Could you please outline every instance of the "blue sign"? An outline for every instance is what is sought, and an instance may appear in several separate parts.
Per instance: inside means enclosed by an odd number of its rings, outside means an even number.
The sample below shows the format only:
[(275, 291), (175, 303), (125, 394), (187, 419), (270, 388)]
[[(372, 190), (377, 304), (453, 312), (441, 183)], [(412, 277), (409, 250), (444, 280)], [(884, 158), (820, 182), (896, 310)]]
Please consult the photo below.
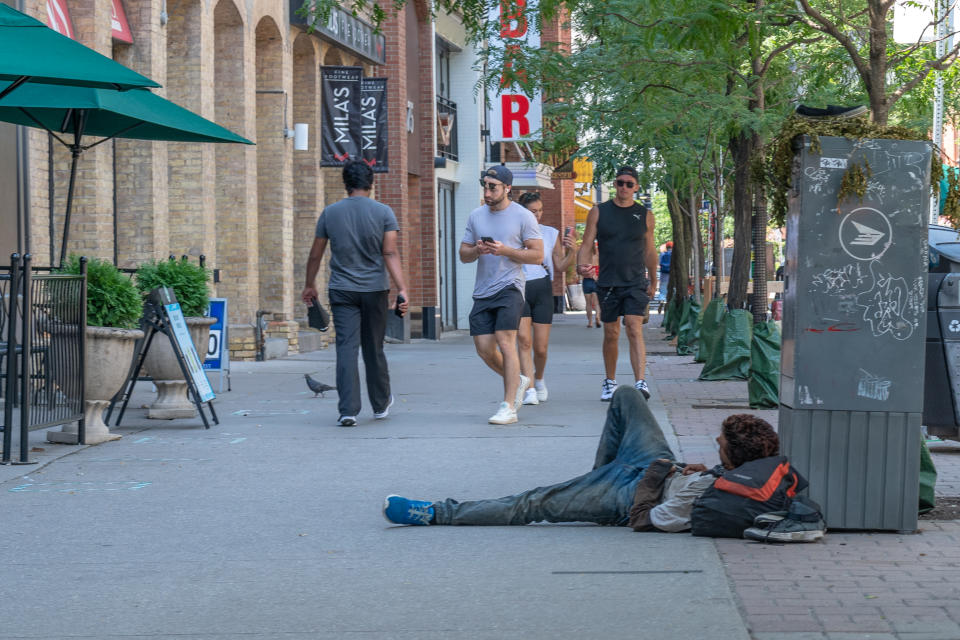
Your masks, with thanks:
[(216, 318), (216, 322), (211, 327), (206, 356), (203, 365), (203, 369), (211, 371), (224, 371), (224, 340), (226, 340), (226, 332), (227, 302), (226, 298), (210, 298), (208, 316)]

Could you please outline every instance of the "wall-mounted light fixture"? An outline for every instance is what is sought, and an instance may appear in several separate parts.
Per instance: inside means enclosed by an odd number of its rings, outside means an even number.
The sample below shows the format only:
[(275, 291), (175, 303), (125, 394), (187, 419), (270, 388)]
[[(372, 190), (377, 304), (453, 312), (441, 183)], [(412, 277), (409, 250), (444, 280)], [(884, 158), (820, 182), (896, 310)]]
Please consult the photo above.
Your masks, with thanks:
[(294, 128), (294, 150), (299, 151), (303, 151), (308, 150), (309, 132), (309, 123), (295, 123)]

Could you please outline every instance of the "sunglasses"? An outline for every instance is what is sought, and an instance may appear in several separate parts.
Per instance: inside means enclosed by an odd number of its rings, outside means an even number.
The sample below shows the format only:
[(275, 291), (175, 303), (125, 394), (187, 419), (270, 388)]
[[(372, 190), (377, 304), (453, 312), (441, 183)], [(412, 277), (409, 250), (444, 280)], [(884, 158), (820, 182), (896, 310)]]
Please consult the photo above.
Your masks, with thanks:
[(498, 187), (503, 185), (496, 183), (491, 183), (481, 180), (480, 183), (483, 186), (484, 190), (491, 191), (495, 191)]
[(616, 180), (616, 186), (621, 187), (632, 188), (636, 186), (636, 182), (625, 180), (620, 180)]

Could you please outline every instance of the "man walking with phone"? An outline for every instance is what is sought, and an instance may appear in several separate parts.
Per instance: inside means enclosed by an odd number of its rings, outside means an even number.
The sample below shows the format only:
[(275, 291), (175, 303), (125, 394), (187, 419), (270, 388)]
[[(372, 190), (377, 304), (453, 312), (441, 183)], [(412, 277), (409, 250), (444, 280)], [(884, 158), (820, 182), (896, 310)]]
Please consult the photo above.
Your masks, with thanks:
[(344, 165), (342, 176), (348, 197), (325, 208), (318, 219), (315, 238), (309, 256), (302, 299), (309, 307), (318, 297), (315, 281), (327, 244), (331, 246), (329, 297), (336, 334), (336, 383), (339, 399), (339, 426), (355, 427), (361, 407), (361, 395), (357, 351), (362, 349), (369, 398), (376, 419), (386, 418), (393, 403), (388, 368), (383, 348), (389, 302), (388, 272), (398, 290), (397, 312), (401, 315), (408, 309), (406, 288), (397, 247), (398, 222), (391, 208), (370, 198), (374, 177), (372, 169), (363, 161), (351, 161)]
[(637, 169), (625, 165), (616, 172), (616, 197), (592, 208), (588, 215), (583, 240), (578, 256), (578, 272), (587, 276), (592, 270), (589, 260), (589, 250), (597, 239), (599, 251), (599, 273), (597, 284), (601, 320), (604, 328), (603, 357), (606, 375), (602, 386), (601, 401), (610, 401), (618, 385), (616, 379), (620, 317), (624, 319), (630, 347), (630, 358), (635, 380), (635, 387), (648, 399), (650, 395), (644, 376), (646, 357), (642, 328), (647, 307), (656, 290), (658, 256), (654, 242), (655, 218), (649, 204), (642, 206), (634, 200), (639, 187)]
[(509, 424), (517, 422), (517, 413), (530, 380), (521, 374), (517, 343), (517, 333), (524, 305), (523, 291), (525, 282), (522, 264), (541, 264), (543, 260), (543, 240), (537, 220), (530, 211), (508, 199), (513, 179), (512, 172), (504, 165), (495, 165), (481, 175), (485, 204), (470, 214), (459, 251), (460, 260), (464, 263), (478, 262), (473, 298), (474, 304), (470, 316), (470, 330), (478, 354), (487, 366), (503, 378), (504, 397), (497, 411), (488, 421), (493, 424)]

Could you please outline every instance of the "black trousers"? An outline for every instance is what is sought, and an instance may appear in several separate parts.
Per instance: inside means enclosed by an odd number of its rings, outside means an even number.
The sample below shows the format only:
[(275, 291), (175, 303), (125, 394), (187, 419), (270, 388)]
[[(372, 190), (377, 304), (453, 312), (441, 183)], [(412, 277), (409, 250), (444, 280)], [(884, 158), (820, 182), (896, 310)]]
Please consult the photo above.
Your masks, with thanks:
[(368, 397), (375, 412), (381, 412), (388, 406), (391, 394), (388, 367), (383, 348), (388, 308), (388, 291), (359, 292), (331, 289), (329, 295), (336, 335), (336, 383), (339, 399), (338, 408), (341, 416), (357, 416), (361, 409), (361, 395), (358, 362), (358, 349), (362, 349), (367, 385)]

